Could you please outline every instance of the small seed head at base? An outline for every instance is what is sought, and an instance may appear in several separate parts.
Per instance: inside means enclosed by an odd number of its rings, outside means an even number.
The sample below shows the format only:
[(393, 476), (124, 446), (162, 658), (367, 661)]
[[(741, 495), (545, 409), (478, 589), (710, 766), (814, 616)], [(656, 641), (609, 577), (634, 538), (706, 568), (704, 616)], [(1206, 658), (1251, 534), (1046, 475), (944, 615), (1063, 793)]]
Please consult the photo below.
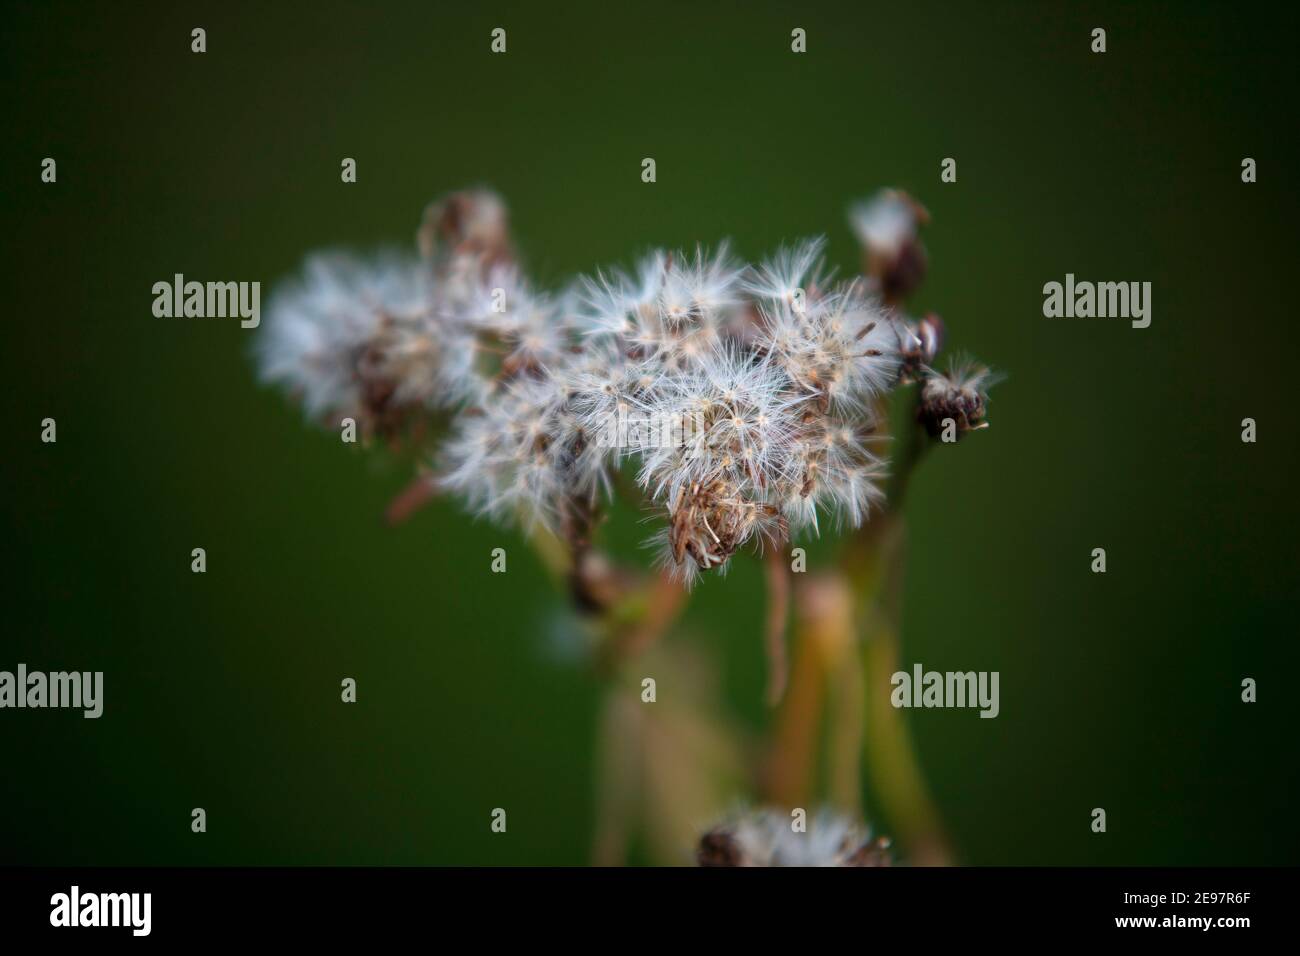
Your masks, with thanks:
[(881, 867), (893, 865), (890, 840), (885, 837), (873, 838), (868, 828), (832, 811), (822, 810), (809, 819), (806, 831), (795, 831), (790, 813), (773, 808), (739, 813), (702, 834), (696, 848), (696, 863), (702, 867)]

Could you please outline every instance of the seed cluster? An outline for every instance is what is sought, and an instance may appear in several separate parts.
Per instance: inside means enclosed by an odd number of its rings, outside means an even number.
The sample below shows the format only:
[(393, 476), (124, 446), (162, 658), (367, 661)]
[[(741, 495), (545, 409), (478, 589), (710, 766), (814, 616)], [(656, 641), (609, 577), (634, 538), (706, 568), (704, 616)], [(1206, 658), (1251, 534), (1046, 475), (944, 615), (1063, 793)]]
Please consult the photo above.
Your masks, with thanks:
[[(902, 381), (925, 375), (937, 344), (934, 319), (911, 322), (883, 298), (917, 268), (919, 207), (890, 192), (854, 210), (853, 222), (874, 262), (901, 263), (896, 271), (839, 282), (824, 268), (822, 240), (802, 241), (753, 266), (738, 261), (728, 249), (649, 253), (633, 269), (597, 272), (551, 294), (530, 285), (512, 254), (504, 204), (490, 192), (457, 193), (428, 210), (418, 236), (419, 255), (385, 254), (367, 261), (342, 253), (318, 255), (273, 298), (259, 351), (264, 377), (297, 393), (310, 416), (331, 422), (352, 417), (367, 434), (396, 437), (436, 412), (448, 412), (451, 424), (433, 459), (437, 487), (460, 495), (473, 511), (566, 534), (591, 517), (625, 468), (649, 504), (667, 519), (655, 539), (661, 563), (688, 582), (701, 570), (726, 567), (731, 554), (748, 545), (781, 545), (800, 532), (817, 531), (824, 515), (857, 527), (881, 496), (876, 399)], [(977, 425), (983, 409), (959, 398), (965, 428)]]

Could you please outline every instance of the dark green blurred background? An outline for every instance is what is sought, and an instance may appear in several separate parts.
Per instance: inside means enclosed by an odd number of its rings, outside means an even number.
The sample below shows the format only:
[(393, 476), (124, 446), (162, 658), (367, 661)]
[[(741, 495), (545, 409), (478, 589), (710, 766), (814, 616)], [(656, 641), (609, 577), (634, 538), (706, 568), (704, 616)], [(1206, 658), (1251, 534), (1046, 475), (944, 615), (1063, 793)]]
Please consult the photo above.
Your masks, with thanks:
[[(597, 679), (563, 652), (561, 602), (522, 541), (439, 502), (396, 531), (379, 519), (412, 467), (402, 456), (348, 449), (254, 379), (250, 334), (233, 321), (153, 317), (151, 284), (172, 277), (262, 281), (263, 297), (314, 248), (409, 243), (425, 202), (456, 187), (486, 183), (505, 194), (527, 264), (547, 284), (659, 245), (732, 239), (747, 258), (802, 235), (827, 232), (832, 260), (849, 271), (858, 263), (845, 206), (882, 186), (906, 187), (930, 207), (931, 275), (916, 304), (944, 314), (952, 341), (1009, 373), (994, 394), (991, 430), (928, 460), (913, 489), (903, 660), (933, 668), (1001, 671), (1001, 717), (983, 721), (967, 710), (909, 713), (921, 763), (964, 863), (1289, 863), (1296, 859), (1297, 510), (1294, 358), (1296, 19), (1226, 5), (750, 4), (541, 5), (327, 4), (5, 5), (3, 38), (5, 277), (3, 532), (7, 556), (0, 668), (105, 670), (106, 714), (97, 722), (63, 711), (0, 711), (0, 863), (585, 863), (590, 852)], [(757, 732), (763, 730), (760, 572), (751, 561), (699, 588), (687, 624), (719, 662), (727, 704)], [(1041, 286), (1069, 272), (1083, 279), (1152, 281), (1153, 325), (1141, 332), (1122, 320), (1044, 319)], [(510, 574), (490, 575), (488, 552), (510, 548)], [(360, 703), (339, 704), (340, 677), (358, 678)], [(509, 834), (492, 836), (487, 813), (509, 807)], [(508, 29), (508, 55), (487, 52), (494, 26)], [(1088, 52), (1092, 27), (1108, 29), (1109, 53)], [(192, 806), (208, 809), (209, 833), (190, 834)], [(1258, 159), (1259, 183), (1240, 183), (1241, 157)], [(339, 183), (343, 156), (358, 159), (359, 183)], [(1242, 677), (1259, 680), (1259, 703), (1239, 702)], [(208, 574), (190, 573), (190, 548), (207, 548)], [(58, 419), (58, 444), (38, 442), (43, 417)], [(1088, 572), (1093, 547), (1108, 549), (1108, 574)], [(941, 186), (939, 162), (956, 157), (959, 182)], [(58, 159), (57, 185), (39, 182), (42, 157)], [(794, 26), (808, 30), (808, 54), (788, 52)], [(1108, 834), (1088, 831), (1094, 806), (1108, 809)], [(192, 27), (207, 28), (208, 53), (190, 53)], [(1239, 441), (1244, 416), (1258, 419), (1258, 444)], [(658, 183), (640, 183), (643, 156), (657, 158)]]

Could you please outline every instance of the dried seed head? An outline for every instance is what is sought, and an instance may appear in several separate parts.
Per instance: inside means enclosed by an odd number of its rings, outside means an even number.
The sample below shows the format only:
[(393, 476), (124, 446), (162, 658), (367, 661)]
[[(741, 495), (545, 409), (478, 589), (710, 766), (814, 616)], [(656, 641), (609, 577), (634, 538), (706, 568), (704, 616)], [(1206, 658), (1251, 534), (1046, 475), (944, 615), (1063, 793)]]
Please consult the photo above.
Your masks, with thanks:
[(473, 258), (487, 267), (513, 261), (506, 206), (496, 194), (485, 190), (473, 190), (454, 193), (428, 206), (417, 234), (417, 244), (422, 256), (431, 262), (457, 257)]
[(895, 303), (904, 299), (920, 285), (928, 269), (928, 258), (918, 235), (919, 227), (929, 222), (929, 212), (909, 195), (901, 190), (884, 190), (870, 200), (857, 204), (851, 211), (851, 224), (864, 250), (865, 273), (878, 282), (880, 290), (886, 302)]
[(388, 253), (366, 261), (340, 252), (310, 256), (300, 278), (276, 290), (268, 306), (268, 317), (257, 344), (262, 379), (281, 385), (299, 397), (308, 415), (334, 425), (344, 417), (353, 417), (367, 432), (390, 433), (400, 428), (413, 411), (439, 405), (438, 372), (449, 344), (432, 315), (430, 279), (416, 260)]
[(889, 838), (872, 838), (868, 829), (830, 811), (822, 811), (807, 821), (806, 831), (797, 831), (792, 824), (791, 814), (776, 810), (760, 810), (741, 814), (711, 829), (702, 836), (696, 848), (696, 862), (703, 867), (747, 866), (752, 867), (875, 867), (893, 865)]
[(943, 434), (949, 420), (955, 424), (957, 438), (969, 431), (987, 427), (984, 417), (988, 390), (996, 382), (996, 376), (987, 368), (967, 363), (954, 364), (946, 373), (928, 370), (923, 381), (918, 408), (918, 419), (932, 438)]
[(769, 543), (783, 542), (788, 535), (788, 525), (778, 509), (770, 505), (745, 499), (735, 485), (722, 478), (684, 489), (669, 507), (669, 527), (667, 543), (674, 563), (680, 565), (690, 559), (702, 570), (720, 567), (743, 545), (756, 538)]
[[(903, 286), (924, 210), (902, 193), (887, 193), (854, 210), (854, 225), (871, 255), (873, 279), (836, 283), (822, 265), (823, 240), (804, 241), (751, 268), (735, 260), (725, 245), (712, 252), (652, 252), (632, 270), (602, 272), (553, 295), (533, 288), (513, 260), (504, 203), (492, 193), (456, 193), (429, 207), (418, 235), (423, 258), (381, 257), (372, 263), (346, 256), (315, 257), (298, 280), (278, 293), (259, 342), (263, 375), (297, 393), (311, 414), (336, 418), (352, 414), (372, 432), (397, 432), (417, 413), (452, 408), (451, 426), (437, 453), (437, 486), (460, 494), (470, 509), (507, 521), (545, 526), (569, 537), (574, 513), (592, 514), (619, 467), (629, 464), (645, 497), (667, 520), (656, 542), (661, 563), (688, 582), (704, 569), (724, 570), (738, 549), (784, 544), (792, 533), (818, 532), (823, 515), (857, 527), (880, 497), (884, 464), (869, 448), (878, 437), (872, 415), (882, 393), (926, 370), (943, 337), (937, 316), (912, 324), (896, 315), (889, 299)], [(947, 410), (965, 430), (982, 424), (984, 373), (969, 378), (925, 380), (926, 414)]]
[(699, 867), (739, 867), (745, 865), (745, 858), (740, 844), (730, 831), (723, 829), (708, 831), (701, 837), (696, 850), (696, 859)]

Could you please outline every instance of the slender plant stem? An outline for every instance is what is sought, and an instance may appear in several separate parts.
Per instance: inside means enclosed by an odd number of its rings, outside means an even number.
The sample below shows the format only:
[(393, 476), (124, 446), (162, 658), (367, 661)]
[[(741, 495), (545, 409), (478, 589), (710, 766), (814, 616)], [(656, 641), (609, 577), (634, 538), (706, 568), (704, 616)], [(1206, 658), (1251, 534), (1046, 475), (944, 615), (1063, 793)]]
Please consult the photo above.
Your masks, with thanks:
[(914, 862), (943, 866), (952, 858), (934, 803), (929, 794), (903, 714), (890, 703), (891, 676), (900, 669), (903, 583), (906, 563), (906, 532), (902, 503), (911, 476), (931, 444), (919, 427), (911, 422), (902, 432), (900, 446), (887, 489), (887, 505), (846, 544), (841, 563), (854, 595), (854, 628), (859, 637), (860, 666), (866, 699), (864, 746), (871, 782), (898, 837), (907, 845)]
[(785, 691), (787, 680), (786, 626), (790, 601), (790, 573), (787, 552), (783, 549), (772, 549), (764, 555), (767, 589), (767, 615), (765, 623), (765, 643), (768, 668), (767, 701), (772, 707), (779, 703)]

